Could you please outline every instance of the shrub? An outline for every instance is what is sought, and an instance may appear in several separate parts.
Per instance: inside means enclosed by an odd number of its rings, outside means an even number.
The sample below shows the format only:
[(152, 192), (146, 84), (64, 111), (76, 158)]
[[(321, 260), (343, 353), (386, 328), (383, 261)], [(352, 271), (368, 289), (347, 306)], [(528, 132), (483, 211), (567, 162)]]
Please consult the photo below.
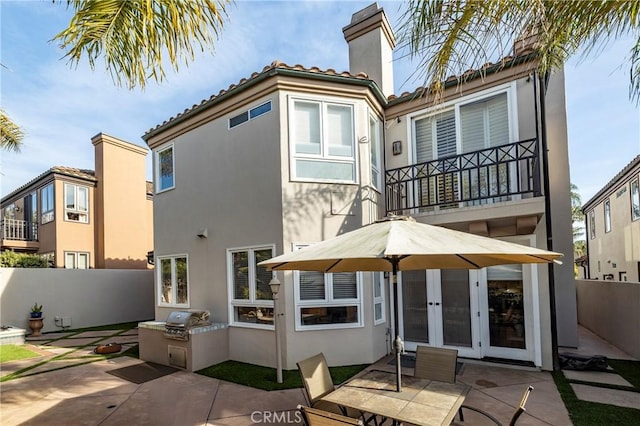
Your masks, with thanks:
[(9, 250), (0, 252), (0, 267), (32, 268), (46, 268), (50, 265), (47, 259), (37, 254), (19, 253)]

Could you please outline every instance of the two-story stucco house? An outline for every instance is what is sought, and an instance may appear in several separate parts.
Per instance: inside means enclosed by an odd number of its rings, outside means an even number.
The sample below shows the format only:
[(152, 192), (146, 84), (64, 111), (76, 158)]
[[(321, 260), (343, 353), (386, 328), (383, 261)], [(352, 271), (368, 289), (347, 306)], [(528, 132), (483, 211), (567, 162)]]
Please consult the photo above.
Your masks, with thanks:
[(586, 278), (636, 282), (640, 282), (640, 156), (637, 156), (615, 176), (587, 202), (583, 206), (586, 224), (587, 258), (587, 271)]
[[(396, 39), (383, 11), (374, 4), (356, 13), (343, 31), (349, 50), (350, 72), (287, 65), (277, 61), (149, 131), (143, 137), (153, 151), (155, 176), (156, 319), (161, 323), (173, 310), (208, 309), (219, 328), (218, 358), (275, 366), (273, 298), (268, 284), (274, 274), (256, 266), (258, 262), (366, 225), (387, 214), (407, 214), (420, 221), (565, 253), (569, 259), (572, 252), (568, 162), (563, 72), (558, 71), (541, 80), (533, 70), (536, 58), (531, 50), (519, 51), (495, 64), (466, 74), (466, 82), (448, 81), (443, 102), (436, 104), (424, 88), (394, 96), (392, 55)], [(480, 359), (509, 359), (551, 370), (556, 339), (563, 346), (577, 346), (575, 293), (571, 263), (562, 265), (522, 265), (471, 270), (434, 270), (401, 273), (399, 288), (390, 288), (386, 275), (368, 272), (331, 274), (308, 272), (277, 273), (282, 284), (279, 297), (284, 369), (294, 369), (297, 361), (322, 351), (332, 366), (373, 362), (391, 351), (393, 293), (400, 297), (400, 330), (407, 350), (415, 350), (416, 344), (457, 348), (461, 357)], [(174, 343), (153, 337), (141, 326), (141, 358), (172, 364)], [(197, 347), (185, 348), (180, 357), (200, 357)], [(183, 367), (198, 368), (196, 361)]]
[(2, 220), (1, 225), (2, 235), (1, 239), (2, 249), (38, 254), (48, 257), (54, 267), (80, 269), (92, 268), (133, 269), (148, 269), (147, 253), (153, 249), (153, 195), (151, 182), (146, 181), (146, 158), (148, 149), (108, 135), (101, 133), (92, 138), (95, 155), (95, 171), (55, 166), (3, 197), (1, 203)]

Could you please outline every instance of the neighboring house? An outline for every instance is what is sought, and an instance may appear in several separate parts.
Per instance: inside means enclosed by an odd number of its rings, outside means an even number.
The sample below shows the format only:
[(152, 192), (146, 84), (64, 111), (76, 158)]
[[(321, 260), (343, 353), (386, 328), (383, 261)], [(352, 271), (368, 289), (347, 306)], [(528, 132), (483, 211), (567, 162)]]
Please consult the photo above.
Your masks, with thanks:
[(54, 167), (2, 198), (0, 207), (2, 212), (1, 237), (2, 250), (11, 250), (38, 254), (49, 257), (54, 266), (59, 268), (144, 269), (148, 268), (147, 253), (153, 249), (153, 185), (146, 181), (146, 148), (101, 133), (91, 138), (95, 149), (95, 170), (84, 170), (68, 167)]
[[(443, 103), (435, 105), (424, 89), (393, 96), (392, 52), (396, 41), (384, 12), (374, 4), (357, 13), (343, 31), (349, 46), (350, 73), (274, 63), (148, 131), (143, 137), (153, 151), (155, 178), (155, 208), (156, 320), (163, 321), (173, 310), (208, 309), (216, 322), (228, 323), (228, 359), (274, 366), (273, 298), (268, 283), (275, 274), (281, 282), (283, 367), (295, 370), (297, 361), (323, 351), (332, 365), (372, 363), (391, 351), (393, 291), (385, 274), (367, 272), (330, 274), (299, 272), (273, 274), (257, 266), (258, 262), (366, 225), (387, 214), (407, 214), (419, 221), (543, 248), (552, 240), (554, 249), (572, 260), (570, 193), (563, 72), (550, 74), (545, 102), (532, 66), (536, 59), (531, 50), (519, 51), (495, 64), (465, 74), (466, 82), (458, 88), (455, 79), (447, 80)], [(553, 368), (553, 318), (558, 318), (557, 341), (564, 346), (578, 346), (573, 262), (560, 265), (515, 265), (474, 270), (433, 270), (401, 273), (399, 289), (401, 333), (408, 351), (420, 344), (457, 348), (461, 357), (517, 360), (546, 369)], [(551, 312), (550, 277), (555, 285), (556, 316)]]
[(608, 280), (640, 282), (640, 156), (637, 156), (587, 202), (583, 206), (582, 210), (585, 216), (586, 227), (587, 257), (586, 267), (587, 271), (586, 279), (601, 279)]

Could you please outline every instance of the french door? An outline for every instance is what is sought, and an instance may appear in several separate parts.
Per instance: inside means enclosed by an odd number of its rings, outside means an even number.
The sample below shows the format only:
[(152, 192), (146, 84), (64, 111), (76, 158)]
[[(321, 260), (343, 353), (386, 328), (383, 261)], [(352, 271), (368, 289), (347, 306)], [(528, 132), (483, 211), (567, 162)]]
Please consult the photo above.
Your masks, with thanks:
[(456, 348), (460, 357), (477, 358), (491, 357), (514, 360), (531, 361), (540, 364), (538, 346), (534, 343), (539, 341), (539, 329), (533, 326), (537, 321), (536, 289), (533, 268), (527, 265), (507, 265), (475, 270), (445, 270), (403, 271), (398, 287), (400, 304), (399, 310), (400, 332), (407, 350), (414, 351), (418, 345)]
[(399, 312), (401, 325), (400, 330), (407, 350), (414, 351), (418, 345), (457, 348), (459, 356), (475, 358), (480, 357), (480, 348), (478, 344), (480, 334), (478, 316), (478, 287), (475, 279), (476, 271), (460, 270), (429, 270), (425, 271), (402, 271), (401, 283), (398, 288), (401, 304)]

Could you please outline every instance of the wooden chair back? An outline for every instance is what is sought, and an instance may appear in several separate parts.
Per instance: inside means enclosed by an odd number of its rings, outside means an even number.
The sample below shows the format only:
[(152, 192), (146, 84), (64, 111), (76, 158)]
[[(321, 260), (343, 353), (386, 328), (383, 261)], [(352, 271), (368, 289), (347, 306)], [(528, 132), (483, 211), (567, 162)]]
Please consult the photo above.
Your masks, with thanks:
[(321, 353), (296, 363), (303, 382), (309, 404), (312, 405), (318, 400), (335, 389), (333, 382), (331, 378), (327, 362), (323, 354)]
[(362, 426), (364, 423), (360, 420), (329, 412), (299, 405), (297, 409), (301, 412), (307, 426), (329, 426), (352, 425), (357, 425)]
[(455, 383), (457, 356), (457, 350), (453, 349), (428, 347), (424, 346), (418, 346), (416, 352), (416, 362), (414, 374), (415, 377), (451, 383)]

